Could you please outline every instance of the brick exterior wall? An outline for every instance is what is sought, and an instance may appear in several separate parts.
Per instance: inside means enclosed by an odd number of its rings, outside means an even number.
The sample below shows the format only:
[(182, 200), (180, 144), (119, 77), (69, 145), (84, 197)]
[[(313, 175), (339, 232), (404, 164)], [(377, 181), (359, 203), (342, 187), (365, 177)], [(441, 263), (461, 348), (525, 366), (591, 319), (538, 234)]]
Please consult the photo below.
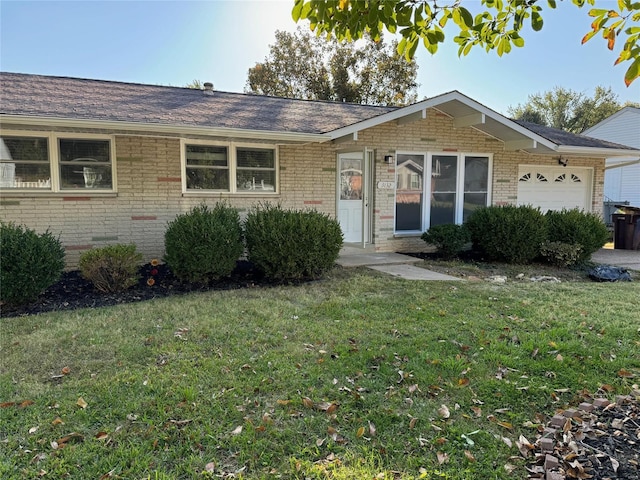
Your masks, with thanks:
[[(153, 258), (162, 258), (164, 233), (167, 223), (180, 214), (203, 202), (213, 205), (220, 199), (226, 199), (243, 214), (255, 203), (266, 200), (280, 203), (287, 208), (312, 208), (336, 216), (336, 173), (337, 155), (340, 151), (369, 148), (375, 151), (373, 206), (373, 243), (377, 251), (421, 251), (427, 247), (419, 237), (399, 237), (394, 235), (394, 191), (374, 188), (378, 181), (395, 182), (395, 167), (384, 163), (384, 155), (393, 154), (397, 151), (426, 152), (454, 151), (493, 154), (492, 204), (516, 204), (518, 164), (558, 165), (555, 158), (503, 151), (503, 143), (468, 127), (455, 129), (451, 118), (430, 109), (426, 119), (403, 125), (394, 121), (359, 132), (355, 142), (279, 146), (279, 194), (255, 195), (244, 194), (230, 195), (182, 195), (180, 138), (126, 135), (115, 133), (117, 194), (93, 194), (84, 191), (76, 195), (67, 192), (32, 195), (0, 191), (0, 219), (23, 224), (40, 232), (47, 229), (59, 235), (66, 249), (68, 268), (75, 267), (82, 252), (88, 249), (116, 243), (135, 243), (147, 261)], [(604, 174), (604, 159), (572, 158), (570, 165), (594, 167), (592, 211), (601, 212)]]

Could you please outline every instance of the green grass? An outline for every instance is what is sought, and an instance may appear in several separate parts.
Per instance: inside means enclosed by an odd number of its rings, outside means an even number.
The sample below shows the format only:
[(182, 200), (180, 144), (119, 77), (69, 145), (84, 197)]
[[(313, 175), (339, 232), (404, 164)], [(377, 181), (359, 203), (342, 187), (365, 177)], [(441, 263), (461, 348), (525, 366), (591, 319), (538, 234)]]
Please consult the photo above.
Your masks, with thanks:
[[(300, 286), (204, 293), (106, 308), (0, 320), (0, 402), (17, 402), (0, 409), (0, 478), (9, 478), (88, 478), (157, 479), (218, 478), (235, 473), (237, 478), (385, 479), (406, 478), (449, 479), (526, 478), (526, 471), (514, 443), (521, 434), (535, 441), (536, 426), (562, 407), (578, 404), (586, 393), (612, 395), (628, 392), (640, 373), (640, 323), (637, 307), (640, 288), (634, 284), (561, 283), (545, 284), (514, 282), (501, 287), (482, 282), (410, 282), (359, 270), (333, 272), (328, 279)], [(437, 411), (446, 404), (451, 418), (443, 419)], [(437, 453), (448, 454), (449, 461), (439, 465)], [(88, 404), (84, 409), (77, 404), (80, 396)], [(622, 370), (637, 376), (633, 378), (618, 375)], [(501, 437), (514, 441), (510, 449)], [(517, 469), (508, 474), (505, 463)]]

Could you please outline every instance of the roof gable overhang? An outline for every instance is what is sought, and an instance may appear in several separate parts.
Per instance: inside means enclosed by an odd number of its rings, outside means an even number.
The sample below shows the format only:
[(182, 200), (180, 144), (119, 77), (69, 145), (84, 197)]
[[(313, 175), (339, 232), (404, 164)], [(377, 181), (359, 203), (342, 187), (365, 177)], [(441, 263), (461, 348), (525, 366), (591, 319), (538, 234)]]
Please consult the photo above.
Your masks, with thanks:
[(433, 109), (453, 119), (454, 128), (470, 127), (504, 143), (504, 151), (523, 151), (531, 154), (554, 155), (585, 155), (601, 157), (610, 157), (630, 154), (630, 150), (562, 145), (556, 143), (507, 118), (457, 91), (452, 91), (382, 115), (342, 128), (326, 133), (327, 138), (339, 142), (347, 140), (357, 140), (358, 132), (387, 122), (395, 121), (400, 125), (427, 118), (428, 110)]
[(147, 134), (155, 136), (163, 135), (176, 136), (201, 136), (216, 137), (241, 141), (268, 141), (278, 144), (301, 144), (326, 141), (326, 137), (322, 134), (272, 131), (247, 129), (222, 128), (199, 126), (113, 121), (74, 119), (60, 118), (44, 116), (34, 116), (2, 114), (0, 118), (0, 126), (4, 127), (8, 125), (41, 127), (46, 129), (65, 128), (75, 128), (105, 130), (125, 133), (130, 132), (137, 134)]

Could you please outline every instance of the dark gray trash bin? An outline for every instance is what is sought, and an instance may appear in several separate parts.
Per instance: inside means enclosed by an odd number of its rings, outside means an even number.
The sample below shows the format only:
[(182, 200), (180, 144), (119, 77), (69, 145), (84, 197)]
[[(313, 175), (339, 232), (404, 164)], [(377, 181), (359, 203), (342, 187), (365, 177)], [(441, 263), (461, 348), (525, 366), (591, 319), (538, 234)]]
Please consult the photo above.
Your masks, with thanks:
[(614, 230), (614, 249), (640, 250), (640, 207), (636, 207), (624, 205), (615, 205), (624, 213), (616, 213), (612, 214), (612, 219)]

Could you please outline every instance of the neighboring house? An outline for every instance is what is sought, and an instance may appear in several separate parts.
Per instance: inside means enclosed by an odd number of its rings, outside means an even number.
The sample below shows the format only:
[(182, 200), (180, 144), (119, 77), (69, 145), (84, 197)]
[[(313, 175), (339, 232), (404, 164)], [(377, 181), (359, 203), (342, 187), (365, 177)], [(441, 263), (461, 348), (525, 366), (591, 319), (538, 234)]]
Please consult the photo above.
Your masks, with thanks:
[[(626, 157), (607, 158), (606, 163), (604, 190), (605, 203), (613, 204), (627, 202), (631, 205), (640, 206), (640, 158), (636, 152)], [(640, 108), (627, 106), (587, 130), (582, 134), (595, 138), (610, 141), (640, 149)]]
[(486, 205), (533, 204), (543, 209), (573, 207), (598, 212), (602, 211), (604, 158), (638, 154), (633, 148), (508, 119), (455, 90), (403, 108), (306, 101), (213, 91), (209, 84), (204, 90), (9, 73), (0, 73), (2, 164), (9, 173), (0, 189), (0, 219), (60, 234), (70, 268), (76, 265), (81, 251), (114, 243), (135, 243), (147, 258), (163, 257), (166, 223), (198, 204), (225, 200), (242, 212), (263, 201), (278, 202), (288, 208), (313, 208), (338, 218), (347, 243), (382, 251), (414, 251), (426, 247), (419, 235), (432, 225), (449, 222), (462, 223), (474, 209)]

